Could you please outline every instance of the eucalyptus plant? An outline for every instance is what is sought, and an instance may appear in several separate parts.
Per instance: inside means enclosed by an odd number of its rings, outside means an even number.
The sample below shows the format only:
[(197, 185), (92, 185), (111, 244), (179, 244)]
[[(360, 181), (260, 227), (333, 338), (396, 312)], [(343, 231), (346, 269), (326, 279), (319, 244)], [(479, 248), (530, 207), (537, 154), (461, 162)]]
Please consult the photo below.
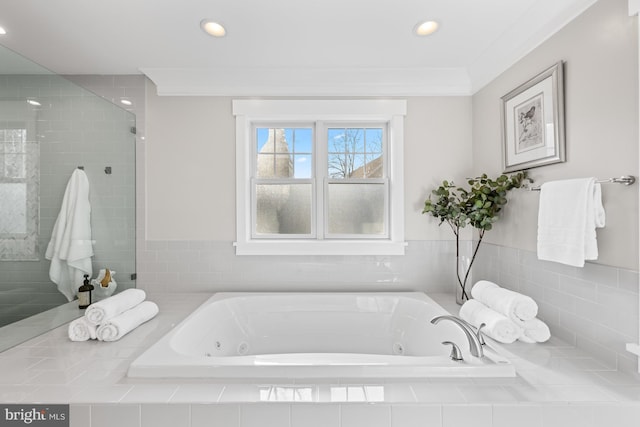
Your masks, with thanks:
[[(469, 300), (466, 290), (467, 280), (486, 231), (491, 230), (493, 225), (498, 219), (500, 212), (508, 202), (507, 193), (514, 188), (521, 188), (528, 174), (524, 171), (509, 175), (501, 175), (495, 179), (490, 178), (485, 174), (475, 178), (467, 179), (468, 188), (458, 187), (452, 182), (446, 180), (437, 188), (432, 193), (426, 201), (422, 213), (432, 215), (440, 220), (439, 226), (445, 222), (451, 227), (456, 238), (456, 272), (458, 283), (462, 292), (462, 301)], [(460, 230), (468, 225), (478, 230), (478, 239), (472, 254), (471, 260), (462, 278), (458, 267), (460, 255)]]

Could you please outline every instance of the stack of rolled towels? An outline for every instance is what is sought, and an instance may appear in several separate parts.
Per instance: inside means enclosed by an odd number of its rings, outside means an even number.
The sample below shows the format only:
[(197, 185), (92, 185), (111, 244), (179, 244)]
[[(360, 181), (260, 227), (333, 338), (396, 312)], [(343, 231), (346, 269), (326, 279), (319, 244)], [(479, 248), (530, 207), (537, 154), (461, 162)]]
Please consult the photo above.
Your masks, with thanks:
[(459, 313), (461, 318), (476, 327), (484, 323), (483, 333), (499, 342), (506, 343), (511, 343), (517, 340), (529, 343), (544, 342), (550, 338), (550, 331), (547, 325), (541, 320), (537, 318), (538, 307), (536, 303), (531, 297), (503, 288), (492, 282), (483, 280), (476, 283), (471, 290), (472, 299), (465, 302), (462, 306)]
[(116, 341), (145, 322), (156, 316), (158, 312), (158, 306), (150, 301), (145, 301), (146, 293), (140, 289), (128, 289), (118, 294), (90, 305), (86, 310), (84, 316), (69, 323), (68, 336), (73, 341), (86, 341), (90, 339), (97, 339), (101, 341)]

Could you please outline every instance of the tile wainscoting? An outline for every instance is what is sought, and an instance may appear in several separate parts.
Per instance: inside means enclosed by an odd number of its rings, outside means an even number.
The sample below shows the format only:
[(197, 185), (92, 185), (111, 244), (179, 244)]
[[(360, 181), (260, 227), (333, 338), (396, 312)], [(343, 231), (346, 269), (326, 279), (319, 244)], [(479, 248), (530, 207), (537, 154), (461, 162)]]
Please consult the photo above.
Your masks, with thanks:
[(455, 245), (454, 241), (409, 241), (404, 256), (236, 256), (232, 242), (218, 241), (147, 241), (142, 243), (137, 253), (138, 287), (156, 292), (278, 291), (392, 291), (411, 290), (429, 292), (453, 292), (454, 286)]
[(638, 358), (625, 350), (625, 344), (638, 342), (638, 307), (639, 277), (638, 272), (587, 262), (583, 268), (567, 266), (562, 264), (539, 260), (533, 252), (483, 243), (473, 270), (474, 281), (482, 279), (493, 281), (501, 286), (531, 296), (539, 304), (539, 317), (548, 323), (553, 335), (591, 354), (612, 368), (628, 372), (638, 372)]
[[(408, 241), (405, 256), (268, 256), (236, 256), (232, 242), (212, 241), (147, 241), (138, 243), (138, 287), (154, 292), (283, 291), (387, 291), (413, 290), (430, 293), (453, 292), (454, 286), (455, 241)], [(539, 317), (549, 324), (553, 335), (592, 354), (613, 369), (637, 373), (637, 358), (625, 350), (626, 343), (638, 341), (638, 272), (591, 263), (579, 268), (538, 260), (534, 252), (483, 243), (473, 269), (473, 280), (491, 280), (506, 288), (521, 292), (534, 298), (540, 307)]]

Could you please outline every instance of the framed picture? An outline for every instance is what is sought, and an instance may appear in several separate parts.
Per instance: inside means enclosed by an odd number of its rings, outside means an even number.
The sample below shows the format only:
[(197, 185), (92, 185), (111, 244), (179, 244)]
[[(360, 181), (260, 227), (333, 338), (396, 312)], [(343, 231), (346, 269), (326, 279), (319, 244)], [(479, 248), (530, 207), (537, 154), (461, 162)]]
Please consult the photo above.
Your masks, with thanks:
[(510, 92), (501, 98), (503, 157), (504, 172), (511, 172), (565, 161), (564, 114), (563, 63), (559, 62)]

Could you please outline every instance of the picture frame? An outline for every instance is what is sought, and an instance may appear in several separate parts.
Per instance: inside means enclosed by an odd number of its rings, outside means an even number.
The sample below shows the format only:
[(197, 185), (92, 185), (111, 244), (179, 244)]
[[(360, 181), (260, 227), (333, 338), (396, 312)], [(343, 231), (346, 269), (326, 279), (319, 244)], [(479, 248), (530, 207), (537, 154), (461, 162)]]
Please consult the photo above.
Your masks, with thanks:
[(563, 68), (563, 62), (560, 61), (508, 93), (501, 98), (503, 169), (505, 173), (558, 163), (566, 161), (565, 156), (564, 95)]

